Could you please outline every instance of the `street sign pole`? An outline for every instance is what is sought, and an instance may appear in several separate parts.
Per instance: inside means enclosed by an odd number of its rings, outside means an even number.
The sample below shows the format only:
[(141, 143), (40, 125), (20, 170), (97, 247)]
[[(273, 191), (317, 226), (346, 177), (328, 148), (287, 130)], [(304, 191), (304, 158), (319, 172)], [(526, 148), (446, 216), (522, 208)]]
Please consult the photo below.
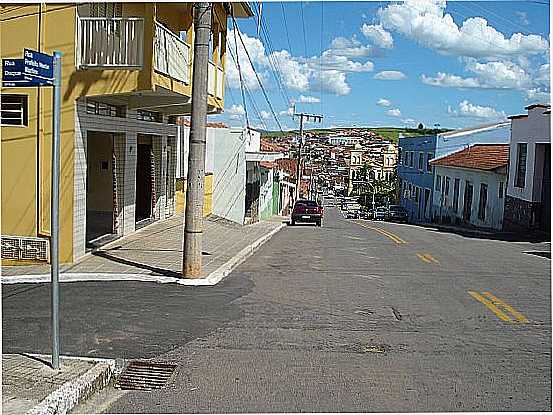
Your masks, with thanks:
[(51, 257), (51, 282), (52, 286), (51, 290), (52, 310), (52, 367), (56, 370), (60, 369), (59, 357), (60, 353), (59, 310), (59, 196), (60, 174), (60, 134), (61, 98), (61, 61), (62, 53), (55, 51), (53, 57), (54, 84), (53, 93), (53, 124), (52, 147), (51, 197), (51, 239), (50, 243)]

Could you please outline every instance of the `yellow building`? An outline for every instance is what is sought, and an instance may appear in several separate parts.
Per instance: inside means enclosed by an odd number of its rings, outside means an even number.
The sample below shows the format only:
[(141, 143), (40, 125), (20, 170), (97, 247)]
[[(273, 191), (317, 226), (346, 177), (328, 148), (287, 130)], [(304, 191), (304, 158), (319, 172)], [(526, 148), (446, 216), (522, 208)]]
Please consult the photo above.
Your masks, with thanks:
[[(25, 47), (51, 55), (56, 50), (63, 53), (62, 69), (60, 221), (60, 261), (69, 263), (84, 255), (87, 249), (103, 241), (134, 232), (139, 227), (174, 214), (175, 206), (176, 115), (190, 115), (193, 48), (193, 3), (82, 3), (78, 4), (41, 4), (0, 6), (0, 49), (2, 58), (21, 58)], [(50, 174), (52, 119), (52, 90), (47, 87), (1, 89), (1, 223), (3, 264), (40, 259), (46, 250), (50, 229)], [(226, 10), (222, 2), (213, 5), (211, 56), (208, 73), (208, 111), (214, 114), (223, 110), (227, 20), (231, 12), (236, 18), (252, 16), (247, 3), (234, 3)]]

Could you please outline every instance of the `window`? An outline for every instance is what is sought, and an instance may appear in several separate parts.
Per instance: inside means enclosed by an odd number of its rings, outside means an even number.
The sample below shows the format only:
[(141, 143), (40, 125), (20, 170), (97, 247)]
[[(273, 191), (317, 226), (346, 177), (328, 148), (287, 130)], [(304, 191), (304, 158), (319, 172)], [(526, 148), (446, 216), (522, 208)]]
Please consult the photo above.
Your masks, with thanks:
[(103, 3), (97, 2), (99, 3), (90, 3), (90, 13), (91, 17), (98, 17), (109, 18), (122, 17), (122, 3)]
[(398, 159), (400, 166), (402, 163), (402, 149), (400, 146), (398, 149)]
[(0, 117), (0, 124), (4, 126), (28, 126), (28, 99), (27, 95), (3, 94), (0, 97), (1, 110)]
[(126, 108), (123, 106), (119, 106), (103, 103), (98, 102), (90, 100), (86, 100), (86, 112), (89, 114), (93, 114), (103, 116), (116, 117), (125, 118)]
[(525, 186), (526, 167), (527, 151), (527, 143), (517, 143), (517, 161), (515, 179), (515, 187), (524, 188)]
[(409, 199), (412, 198), (412, 184), (409, 184), (409, 190), (408, 197)]
[(436, 191), (440, 191), (441, 177), (442, 176), (438, 175), (436, 177), (435, 189)]
[(414, 153), (412, 150), (410, 153), (410, 167), (414, 167)]
[(428, 172), (432, 172), (432, 165), (430, 164), (430, 160), (434, 157), (433, 153), (427, 153), (427, 160), (426, 171)]
[(504, 186), (503, 182), (499, 182), (499, 189), (498, 198), (501, 199), (503, 198), (503, 186)]
[(459, 178), (455, 178), (454, 181), (454, 187), (453, 204), (453, 208), (455, 213), (457, 213), (458, 209), (459, 194), (460, 188), (460, 180)]
[(450, 183), (450, 179), (449, 177), (445, 177), (444, 194), (444, 206), (448, 207), (448, 202)]
[(478, 212), (478, 218), (483, 221), (485, 221), (486, 214), (485, 216), (485, 214), (487, 202), (487, 184), (482, 183), (480, 189), (479, 207)]
[(418, 169), (422, 171), (423, 170), (424, 158), (424, 154), (423, 152), (419, 152), (418, 167)]
[(137, 119), (143, 121), (154, 122), (161, 123), (162, 121), (162, 115), (161, 113), (143, 110), (137, 110)]

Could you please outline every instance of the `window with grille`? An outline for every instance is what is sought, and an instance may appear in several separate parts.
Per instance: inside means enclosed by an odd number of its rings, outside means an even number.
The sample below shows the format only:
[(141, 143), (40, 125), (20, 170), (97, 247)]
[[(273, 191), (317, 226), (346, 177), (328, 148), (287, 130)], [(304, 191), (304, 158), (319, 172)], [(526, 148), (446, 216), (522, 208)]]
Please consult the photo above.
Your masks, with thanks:
[(440, 191), (441, 177), (442, 176), (438, 175), (436, 177), (435, 189), (436, 191)]
[(503, 194), (504, 194), (503, 190), (503, 186), (504, 186), (503, 182), (499, 182), (499, 190), (498, 197), (499, 199), (503, 198)]
[(122, 3), (113, 3), (99, 2), (97, 3), (90, 3), (90, 16), (92, 17), (107, 18), (111, 18), (122, 17)]
[(125, 118), (126, 114), (125, 106), (119, 106), (103, 103), (98, 102), (90, 100), (87, 100), (86, 105), (86, 112), (89, 114), (104, 116)]
[(517, 160), (515, 179), (515, 187), (524, 188), (525, 186), (526, 167), (527, 151), (527, 143), (518, 143)]
[(427, 157), (426, 170), (428, 172), (432, 172), (432, 165), (430, 164), (430, 160), (434, 157), (433, 154), (434, 153), (427, 153)]
[(419, 152), (418, 167), (418, 169), (422, 171), (423, 169), (424, 157), (423, 152)]
[(479, 205), (478, 214), (478, 218), (483, 221), (484, 221), (486, 216), (487, 194), (487, 188), (488, 190), (487, 184), (481, 183), (480, 192)]
[(162, 114), (158, 112), (155, 112), (143, 110), (137, 110), (137, 119), (143, 121), (154, 122), (161, 123), (163, 120)]
[(0, 97), (0, 105), (1, 109), (0, 118), (0, 124), (3, 126), (28, 126), (28, 95), (2, 94)]

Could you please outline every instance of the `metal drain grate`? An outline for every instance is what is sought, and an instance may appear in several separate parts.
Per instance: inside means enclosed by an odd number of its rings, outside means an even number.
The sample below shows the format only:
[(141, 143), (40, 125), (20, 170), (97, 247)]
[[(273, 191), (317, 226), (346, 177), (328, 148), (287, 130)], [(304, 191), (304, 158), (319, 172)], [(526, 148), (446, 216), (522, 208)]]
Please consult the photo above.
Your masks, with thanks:
[(148, 391), (165, 387), (178, 365), (171, 363), (163, 363), (143, 361), (131, 361), (123, 371), (115, 383), (115, 388), (126, 390), (141, 390)]

